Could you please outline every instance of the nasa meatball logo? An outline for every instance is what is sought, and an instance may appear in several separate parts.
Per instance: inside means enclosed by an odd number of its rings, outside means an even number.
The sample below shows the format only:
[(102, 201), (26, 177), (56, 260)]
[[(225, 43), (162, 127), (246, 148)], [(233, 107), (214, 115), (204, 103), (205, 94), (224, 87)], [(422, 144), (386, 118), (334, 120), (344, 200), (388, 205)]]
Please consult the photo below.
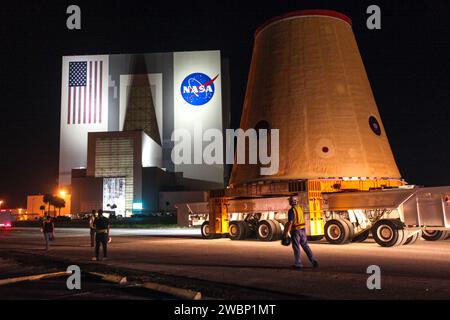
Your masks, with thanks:
[(184, 100), (188, 103), (195, 106), (199, 106), (203, 105), (207, 103), (211, 100), (214, 95), (215, 91), (214, 81), (217, 79), (218, 75), (211, 79), (208, 75), (201, 73), (192, 73), (186, 77), (183, 81), (181, 85), (181, 94)]

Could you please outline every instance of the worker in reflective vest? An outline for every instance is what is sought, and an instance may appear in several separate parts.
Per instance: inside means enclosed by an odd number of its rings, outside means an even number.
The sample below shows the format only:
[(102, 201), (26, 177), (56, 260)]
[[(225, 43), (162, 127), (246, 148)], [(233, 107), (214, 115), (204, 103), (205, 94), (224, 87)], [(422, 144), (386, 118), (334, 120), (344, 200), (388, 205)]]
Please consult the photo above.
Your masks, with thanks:
[(288, 237), (290, 232), (292, 246), (294, 253), (294, 257), (295, 261), (294, 268), (297, 269), (302, 269), (301, 254), (300, 245), (307, 255), (314, 268), (318, 268), (318, 263), (313, 254), (308, 244), (305, 226), (305, 222), (304, 213), (301, 206), (298, 203), (298, 198), (293, 196), (289, 198), (289, 203), (291, 206), (288, 213), (288, 222), (284, 230), (283, 237), (286, 238)]

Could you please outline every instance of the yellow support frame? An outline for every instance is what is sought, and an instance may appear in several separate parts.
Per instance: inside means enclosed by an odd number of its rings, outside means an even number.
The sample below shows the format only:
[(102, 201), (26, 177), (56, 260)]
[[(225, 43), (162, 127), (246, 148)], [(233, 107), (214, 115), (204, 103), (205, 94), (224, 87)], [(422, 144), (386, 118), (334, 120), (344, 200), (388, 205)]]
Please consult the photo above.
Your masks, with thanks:
[(210, 232), (216, 234), (225, 234), (229, 232), (229, 220), (227, 207), (228, 201), (226, 197), (220, 197), (216, 198), (210, 198), (209, 202), (210, 218), (209, 224), (210, 228)]
[[(341, 192), (347, 190), (368, 191), (375, 188), (389, 188), (402, 186), (406, 184), (404, 181), (397, 179), (366, 179), (356, 178), (354, 179), (319, 179), (307, 180), (307, 194), (309, 210), (309, 220), (310, 218), (309, 233), (310, 236), (319, 236), (324, 235), (323, 200), (322, 193)], [(210, 221), (209, 219), (210, 232), (214, 234), (225, 234), (229, 232), (229, 227), (228, 204), (233, 199), (222, 195), (217, 197), (211, 197), (209, 201)], [(285, 182), (279, 184), (282, 186), (286, 184)]]
[(310, 217), (310, 236), (319, 236), (324, 235), (324, 223), (322, 205), (323, 202), (322, 193), (339, 192), (349, 190), (368, 191), (375, 188), (386, 188), (402, 186), (406, 184), (404, 181), (396, 179), (324, 179), (308, 180), (307, 191)]

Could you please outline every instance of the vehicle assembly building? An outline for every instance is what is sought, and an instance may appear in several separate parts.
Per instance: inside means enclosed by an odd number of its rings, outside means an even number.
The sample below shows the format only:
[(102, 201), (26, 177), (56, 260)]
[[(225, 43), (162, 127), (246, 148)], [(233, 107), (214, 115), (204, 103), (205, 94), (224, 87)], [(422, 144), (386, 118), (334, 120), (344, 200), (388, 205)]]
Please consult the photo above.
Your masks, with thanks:
[(133, 212), (154, 211), (173, 206), (168, 199), (161, 204), (159, 192), (178, 191), (177, 200), (204, 200), (203, 190), (224, 187), (227, 174), (224, 164), (217, 165), (174, 163), (170, 157), (175, 143), (171, 139), (174, 131), (181, 129), (193, 134), (195, 124), (200, 123), (204, 130), (210, 128), (225, 130), (229, 123), (228, 88), (228, 71), (226, 61), (221, 59), (219, 50), (187, 52), (75, 56), (64, 56), (62, 67), (61, 116), (59, 187), (70, 189), (72, 194), (71, 213), (79, 213), (101, 208), (108, 211), (113, 205), (117, 214), (128, 216)]

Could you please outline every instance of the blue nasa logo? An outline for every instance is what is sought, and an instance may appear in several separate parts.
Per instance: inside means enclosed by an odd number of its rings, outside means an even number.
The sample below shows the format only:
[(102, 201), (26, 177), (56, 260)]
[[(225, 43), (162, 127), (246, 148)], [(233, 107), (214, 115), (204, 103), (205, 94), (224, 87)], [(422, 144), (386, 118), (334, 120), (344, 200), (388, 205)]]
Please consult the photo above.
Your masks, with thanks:
[(215, 90), (214, 81), (217, 79), (218, 75), (217, 75), (212, 79), (205, 74), (201, 73), (192, 73), (186, 77), (183, 81), (181, 85), (181, 94), (184, 100), (188, 103), (192, 105), (198, 106), (203, 105), (209, 102), (212, 98), (214, 94)]

